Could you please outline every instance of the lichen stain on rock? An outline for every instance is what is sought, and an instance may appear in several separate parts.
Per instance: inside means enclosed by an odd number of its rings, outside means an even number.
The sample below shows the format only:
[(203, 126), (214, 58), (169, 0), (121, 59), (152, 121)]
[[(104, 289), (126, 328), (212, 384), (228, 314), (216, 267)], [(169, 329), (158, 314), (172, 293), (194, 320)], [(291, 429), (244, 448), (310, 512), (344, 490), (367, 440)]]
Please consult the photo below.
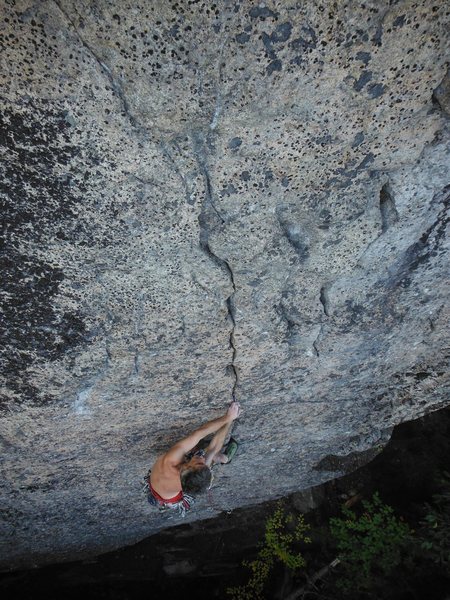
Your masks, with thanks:
[(31, 257), (21, 254), (10, 248), (8, 253), (0, 257), (3, 282), (2, 288), (5, 299), (2, 308), (1, 326), (2, 350), (2, 375), (6, 380), (6, 385), (13, 391), (18, 403), (42, 404), (50, 401), (44, 389), (38, 389), (29, 383), (26, 369), (41, 359), (53, 361), (62, 357), (66, 351), (85, 341), (85, 325), (79, 312), (65, 312), (61, 314), (54, 310), (52, 302), (64, 277), (62, 271)]
[(27, 232), (27, 236), (38, 240), (45, 236), (49, 229), (53, 230), (56, 222), (78, 217), (73, 211), (74, 207), (79, 201), (70, 189), (70, 173), (64, 173), (58, 176), (68, 165), (79, 149), (71, 145), (68, 131), (70, 127), (62, 111), (58, 112), (47, 102), (47, 106), (39, 107), (29, 103), (19, 109), (5, 108), (0, 115), (2, 127), (0, 142), (9, 155), (9, 160), (5, 162), (5, 171), (0, 186), (1, 192), (12, 199), (5, 207), (4, 214), (9, 240), (12, 235)]
[[(74, 191), (69, 168), (70, 161), (80, 150), (70, 142), (70, 126), (63, 111), (55, 109), (50, 102), (42, 102), (38, 105), (26, 102), (19, 107), (3, 109), (1, 116), (3, 125), (0, 142), (8, 153), (0, 186), (0, 191), (7, 201), (3, 204), (4, 232), (4, 247), (0, 258), (2, 274), (4, 301), (2, 315), (2, 374), (18, 403), (28, 402), (40, 404), (50, 401), (45, 389), (38, 389), (28, 381), (27, 370), (36, 360), (58, 360), (67, 350), (84, 341), (85, 328), (81, 312), (77, 310), (60, 313), (53, 308), (52, 302), (64, 277), (63, 270), (21, 251), (20, 240), (26, 239), (28, 243), (44, 244), (51, 237), (61, 240), (77, 239), (80, 225), (76, 209), (81, 199)], [(80, 195), (85, 189), (82, 183), (77, 190)]]

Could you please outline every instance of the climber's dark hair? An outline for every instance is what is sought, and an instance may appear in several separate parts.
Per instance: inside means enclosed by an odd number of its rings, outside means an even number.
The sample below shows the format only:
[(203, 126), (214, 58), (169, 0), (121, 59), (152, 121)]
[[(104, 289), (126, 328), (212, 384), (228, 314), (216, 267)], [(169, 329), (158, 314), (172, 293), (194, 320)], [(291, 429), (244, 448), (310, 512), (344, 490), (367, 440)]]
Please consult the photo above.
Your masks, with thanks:
[(210, 468), (205, 465), (200, 468), (192, 469), (188, 469), (181, 473), (181, 480), (183, 491), (193, 494), (201, 494), (205, 492), (209, 489), (211, 483), (212, 475)]

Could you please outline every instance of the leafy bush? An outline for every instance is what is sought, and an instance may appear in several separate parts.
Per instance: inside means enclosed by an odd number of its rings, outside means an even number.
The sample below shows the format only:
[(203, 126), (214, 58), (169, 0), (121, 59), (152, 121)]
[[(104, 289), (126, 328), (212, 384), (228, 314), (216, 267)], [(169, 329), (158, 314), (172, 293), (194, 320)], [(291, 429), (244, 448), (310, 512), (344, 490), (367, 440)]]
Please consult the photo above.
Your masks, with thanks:
[(411, 531), (408, 525), (395, 517), (393, 509), (381, 501), (380, 496), (376, 492), (371, 501), (363, 501), (364, 512), (359, 516), (345, 506), (343, 510), (344, 519), (338, 518), (330, 519), (331, 532), (336, 542), (339, 556), (342, 566), (343, 574), (337, 583), (338, 587), (347, 592), (356, 590), (361, 591), (372, 589), (376, 580), (381, 576), (387, 576), (402, 562), (403, 552), (411, 538)]
[(422, 523), (423, 528), (419, 538), (421, 549), (425, 551), (426, 556), (439, 566), (448, 571), (450, 570), (450, 473), (444, 472), (440, 481), (442, 489), (440, 493), (433, 495), (433, 499), (432, 503), (426, 503), (425, 506), (427, 513)]
[(305, 566), (305, 561), (302, 555), (294, 548), (297, 542), (310, 543), (310, 539), (306, 534), (310, 527), (305, 523), (303, 515), (295, 517), (286, 513), (281, 503), (279, 503), (273, 515), (269, 517), (266, 522), (264, 540), (255, 560), (251, 561), (246, 561), (242, 564), (251, 570), (250, 578), (245, 585), (228, 589), (227, 593), (235, 600), (260, 600), (263, 596), (264, 588), (271, 572), (276, 562), (280, 562), (293, 572)]

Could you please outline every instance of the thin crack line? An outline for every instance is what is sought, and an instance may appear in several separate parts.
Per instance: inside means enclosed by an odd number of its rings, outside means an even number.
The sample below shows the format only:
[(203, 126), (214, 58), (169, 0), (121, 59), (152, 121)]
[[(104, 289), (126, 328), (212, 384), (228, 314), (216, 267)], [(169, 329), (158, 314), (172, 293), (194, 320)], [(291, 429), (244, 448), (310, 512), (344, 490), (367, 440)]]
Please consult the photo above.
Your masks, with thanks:
[(324, 284), (321, 288), (320, 290), (320, 294), (319, 299), (323, 307), (324, 314), (328, 317), (330, 316), (329, 304), (329, 300), (328, 289), (329, 285), (328, 284)]
[(318, 358), (320, 355), (317, 345), (319, 339), (322, 334), (323, 330), (323, 324), (322, 326), (321, 324), (320, 329), (312, 345), (315, 353)]
[(121, 86), (113, 75), (111, 69), (103, 62), (99, 56), (87, 42), (83, 38), (73, 20), (62, 7), (59, 0), (52, 0), (67, 21), (71, 25), (82, 45), (93, 57), (109, 81), (116, 96), (120, 100), (125, 114), (128, 118), (132, 127), (141, 133), (148, 133), (147, 128), (137, 121), (137, 119), (131, 114), (129, 104)]
[(224, 260), (224, 263), (228, 269), (233, 290), (233, 294), (228, 297), (226, 301), (229, 316), (232, 323), (232, 327), (229, 338), (232, 351), (232, 359), (231, 366), (234, 376), (234, 382), (232, 390), (232, 399), (236, 401), (236, 392), (239, 378), (235, 363), (237, 352), (235, 341), (236, 320), (235, 313), (234, 296), (236, 292), (236, 287), (233, 272), (228, 262)]
[[(93, 57), (110, 83), (113, 91), (122, 104), (123, 110), (133, 128), (141, 135), (150, 136), (148, 128), (136, 119), (131, 112), (129, 104), (122, 87), (120, 83), (116, 81), (111, 70), (101, 59), (88, 43), (84, 40), (72, 18), (66, 12), (62, 7), (59, 0), (52, 0), (67, 21), (71, 25), (82, 45)], [(158, 144), (164, 156), (168, 159), (182, 183), (185, 190), (186, 198), (189, 204), (191, 199), (191, 194), (186, 180), (168, 149), (165, 143), (162, 141)]]
[(233, 291), (228, 297), (225, 302), (228, 313), (228, 318), (230, 319), (232, 326), (229, 337), (229, 343), (232, 350), (232, 356), (230, 365), (229, 365), (233, 373), (234, 381), (232, 389), (232, 399), (235, 400), (237, 388), (239, 381), (239, 377), (236, 366), (237, 349), (235, 343), (236, 318), (235, 317), (236, 311), (234, 303), (234, 296), (236, 292), (236, 286), (233, 272), (229, 264), (226, 260), (219, 257), (212, 251), (207, 241), (202, 240), (202, 231), (200, 237), (200, 247), (211, 260), (220, 267), (225, 269), (229, 276)]
[(137, 376), (139, 373), (139, 351), (137, 350), (135, 351), (134, 360), (134, 372)]
[[(230, 347), (232, 350), (232, 356), (230, 366), (233, 373), (234, 380), (232, 390), (232, 399), (236, 400), (236, 394), (239, 378), (235, 362), (237, 351), (235, 343), (235, 332), (236, 326), (234, 298), (236, 291), (236, 285), (233, 271), (228, 261), (216, 255), (210, 247), (209, 240), (205, 203), (204, 202), (198, 218), (200, 229), (200, 235), (199, 244), (204, 253), (216, 264), (227, 272), (232, 286), (232, 292), (225, 302), (232, 326), (229, 338)], [(225, 224), (225, 220), (217, 209), (212, 199), (213, 193), (204, 151), (204, 141), (202, 135), (195, 131), (192, 135), (192, 144), (195, 157), (200, 171), (203, 177), (205, 185), (205, 200), (213, 211), (219, 220), (221, 225)]]
[(211, 182), (206, 162), (204, 147), (205, 143), (202, 135), (197, 132), (193, 132), (191, 137), (194, 153), (194, 155), (201, 173), (205, 181), (206, 193), (205, 195), (209, 205), (211, 206), (217, 216), (220, 220), (221, 224), (225, 224), (225, 220), (213, 202), (213, 195)]

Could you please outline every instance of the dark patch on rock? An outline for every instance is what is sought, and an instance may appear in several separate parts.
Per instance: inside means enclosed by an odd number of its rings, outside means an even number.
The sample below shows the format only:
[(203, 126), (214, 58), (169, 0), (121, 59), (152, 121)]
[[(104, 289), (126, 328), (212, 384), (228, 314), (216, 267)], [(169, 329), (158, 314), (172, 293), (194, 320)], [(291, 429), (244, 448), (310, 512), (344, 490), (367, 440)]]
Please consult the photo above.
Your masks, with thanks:
[[(21, 401), (46, 402), (45, 390), (37, 391), (28, 381), (26, 370), (35, 360), (57, 360), (68, 349), (80, 344), (85, 338), (85, 328), (81, 315), (75, 312), (59, 313), (52, 304), (64, 275), (61, 270), (33, 256), (28, 256), (16, 248), (19, 238), (30, 244), (45, 244), (47, 239), (58, 238), (83, 243), (82, 229), (88, 227), (77, 214), (77, 208), (86, 189), (85, 178), (76, 180), (71, 171), (70, 162), (81, 150), (70, 142), (69, 132), (73, 129), (72, 117), (66, 111), (55, 107), (49, 102), (42, 101), (39, 105), (27, 103), (25, 107), (5, 109), (1, 116), (0, 144), (7, 152), (9, 160), (4, 162), (4, 175), (0, 182), (0, 192), (4, 195), (3, 216), (7, 225), (3, 232), (3, 251), (0, 258), (5, 296), (1, 327), (4, 373), (8, 388), (17, 394)], [(68, 171), (62, 176), (58, 176), (62, 167)]]
[(397, 222), (399, 217), (395, 204), (394, 198), (391, 190), (388, 184), (385, 184), (380, 191), (380, 210), (382, 221), (382, 233), (386, 232), (391, 226)]
[(361, 91), (364, 87), (372, 78), (372, 72), (370, 71), (363, 71), (360, 76), (358, 80), (354, 84), (354, 89), (357, 91)]
[(405, 25), (406, 16), (404, 15), (400, 15), (395, 19), (393, 23), (393, 27), (403, 27), (404, 23)]
[(266, 71), (269, 76), (274, 72), (277, 71), (281, 71), (282, 69), (282, 64), (281, 60), (277, 59), (271, 62), (267, 67)]
[(363, 132), (358, 132), (355, 136), (354, 141), (353, 139), (352, 146), (353, 148), (358, 146), (364, 141), (364, 137), (365, 137)]
[(36, 359), (49, 360), (57, 360), (69, 349), (85, 341), (85, 326), (80, 314), (76, 312), (59, 312), (53, 307), (52, 302), (64, 277), (62, 271), (42, 261), (19, 253), (10, 248), (8, 254), (4, 253), (0, 256), (0, 265), (2, 273), (4, 298), (2, 315), (0, 317), (0, 333), (2, 361), (2, 374), (5, 378), (9, 389), (19, 394), (20, 402), (29, 401), (42, 405), (45, 390), (37, 391), (28, 381), (26, 370)]
[(386, 86), (384, 84), (378, 83), (376, 84), (371, 84), (368, 88), (368, 93), (371, 98), (375, 98), (379, 97), (384, 94), (386, 90)]
[(326, 182), (325, 186), (327, 189), (333, 186), (340, 188), (349, 187), (351, 184), (353, 179), (357, 177), (359, 173), (374, 161), (374, 157), (373, 153), (368, 153), (356, 167), (354, 160), (350, 161), (343, 167), (336, 168), (334, 172), (335, 174), (345, 178), (344, 180), (335, 177), (331, 178)]
[(376, 46), (381, 47), (382, 45), (383, 27), (382, 23), (380, 23), (377, 29), (375, 34), (372, 38), (371, 40)]
[(374, 162), (374, 154), (372, 153), (368, 153), (363, 159), (360, 164), (355, 168), (358, 170), (360, 170), (366, 168), (366, 167)]
[(231, 149), (236, 149), (242, 145), (242, 139), (238, 137), (234, 137), (236, 138), (232, 138), (228, 143), (228, 148)]
[(286, 42), (290, 38), (292, 31), (292, 24), (288, 22), (278, 25), (275, 29), (270, 35), (270, 39), (272, 43), (279, 43)]
[(176, 37), (178, 36), (180, 32), (180, 28), (178, 24), (176, 24), (172, 26), (169, 32), (172, 37)]
[(243, 171), (240, 176), (240, 178), (244, 181), (249, 181), (250, 179), (250, 173), (247, 171)]
[(228, 185), (221, 190), (221, 195), (224, 196), (229, 196), (237, 193), (237, 190), (233, 184), (229, 183)]
[(288, 187), (290, 182), (289, 177), (285, 176), (281, 179), (281, 185), (286, 188)]
[[(26, 110), (16, 111), (7, 107), (1, 115), (0, 144), (6, 151), (10, 158), (4, 164), (4, 175), (0, 181), (0, 192), (7, 198), (2, 212), (7, 226), (5, 233), (6, 244), (15, 235), (23, 236), (27, 241), (40, 242), (46, 238), (54, 236), (69, 241), (75, 241), (79, 244), (91, 242), (90, 223), (77, 213), (77, 206), (81, 204), (90, 174), (88, 168), (100, 161), (94, 155), (86, 156), (86, 172), (73, 171), (70, 164), (72, 159), (81, 153), (81, 148), (71, 143), (70, 134), (73, 128), (70, 122), (71, 118), (65, 110), (60, 110), (45, 103), (41, 105), (27, 105)], [(61, 176), (61, 166), (67, 172)]]
[(356, 59), (362, 61), (367, 67), (367, 65), (371, 59), (371, 55), (369, 52), (365, 52), (361, 51), (356, 54)]
[(249, 281), (248, 284), (251, 287), (259, 287), (263, 281), (263, 280), (259, 278), (255, 278), (255, 279)]
[[(372, 152), (369, 152), (362, 160), (359, 164), (355, 166), (355, 162), (351, 161), (344, 166), (346, 167), (340, 167), (334, 171), (338, 175), (340, 175), (348, 180), (353, 179), (357, 176), (359, 171), (366, 168), (368, 165), (372, 164), (375, 158)], [(334, 178), (328, 180), (327, 184), (328, 188), (331, 184), (341, 187), (346, 187), (352, 182), (346, 181), (347, 182), (340, 181), (336, 177), (332, 177)]]
[(312, 27), (308, 26), (303, 26), (301, 29), (304, 35), (292, 40), (289, 45), (293, 50), (302, 50), (315, 49), (317, 45), (317, 37), (315, 31)]
[(304, 55), (308, 52), (308, 53), (315, 49), (317, 45), (317, 37), (313, 28), (308, 25), (302, 27), (301, 30), (304, 35), (297, 38), (293, 40), (289, 43), (289, 47), (294, 51), (301, 51), (301, 54), (295, 56), (290, 60), (290, 64), (302, 65), (305, 61)]
[(363, 317), (368, 313), (363, 305), (359, 304), (353, 300), (345, 300), (345, 306), (349, 322), (353, 325), (354, 324), (359, 324), (363, 319)]
[(254, 7), (249, 11), (249, 15), (252, 19), (256, 19), (258, 18), (263, 20), (270, 17), (276, 19), (278, 15), (267, 7)]
[(272, 46), (272, 43), (271, 36), (264, 32), (261, 34), (261, 38), (265, 48), (268, 57), (272, 59), (272, 60), (276, 60), (276, 54)]
[(322, 209), (318, 215), (319, 219), (319, 223), (318, 225), (319, 229), (327, 230), (330, 226), (332, 218), (332, 216), (331, 212), (327, 209)]
[(243, 32), (235, 36), (235, 39), (238, 43), (243, 44), (247, 43), (249, 41), (250, 37), (248, 33)]
[(294, 248), (299, 258), (302, 262), (308, 259), (310, 255), (309, 248), (308, 244), (303, 238), (300, 231), (294, 226), (287, 226), (285, 229), (285, 233), (287, 238), (290, 243)]
[(272, 181), (273, 181), (274, 178), (273, 171), (270, 169), (264, 171), (264, 175), (265, 183)]

